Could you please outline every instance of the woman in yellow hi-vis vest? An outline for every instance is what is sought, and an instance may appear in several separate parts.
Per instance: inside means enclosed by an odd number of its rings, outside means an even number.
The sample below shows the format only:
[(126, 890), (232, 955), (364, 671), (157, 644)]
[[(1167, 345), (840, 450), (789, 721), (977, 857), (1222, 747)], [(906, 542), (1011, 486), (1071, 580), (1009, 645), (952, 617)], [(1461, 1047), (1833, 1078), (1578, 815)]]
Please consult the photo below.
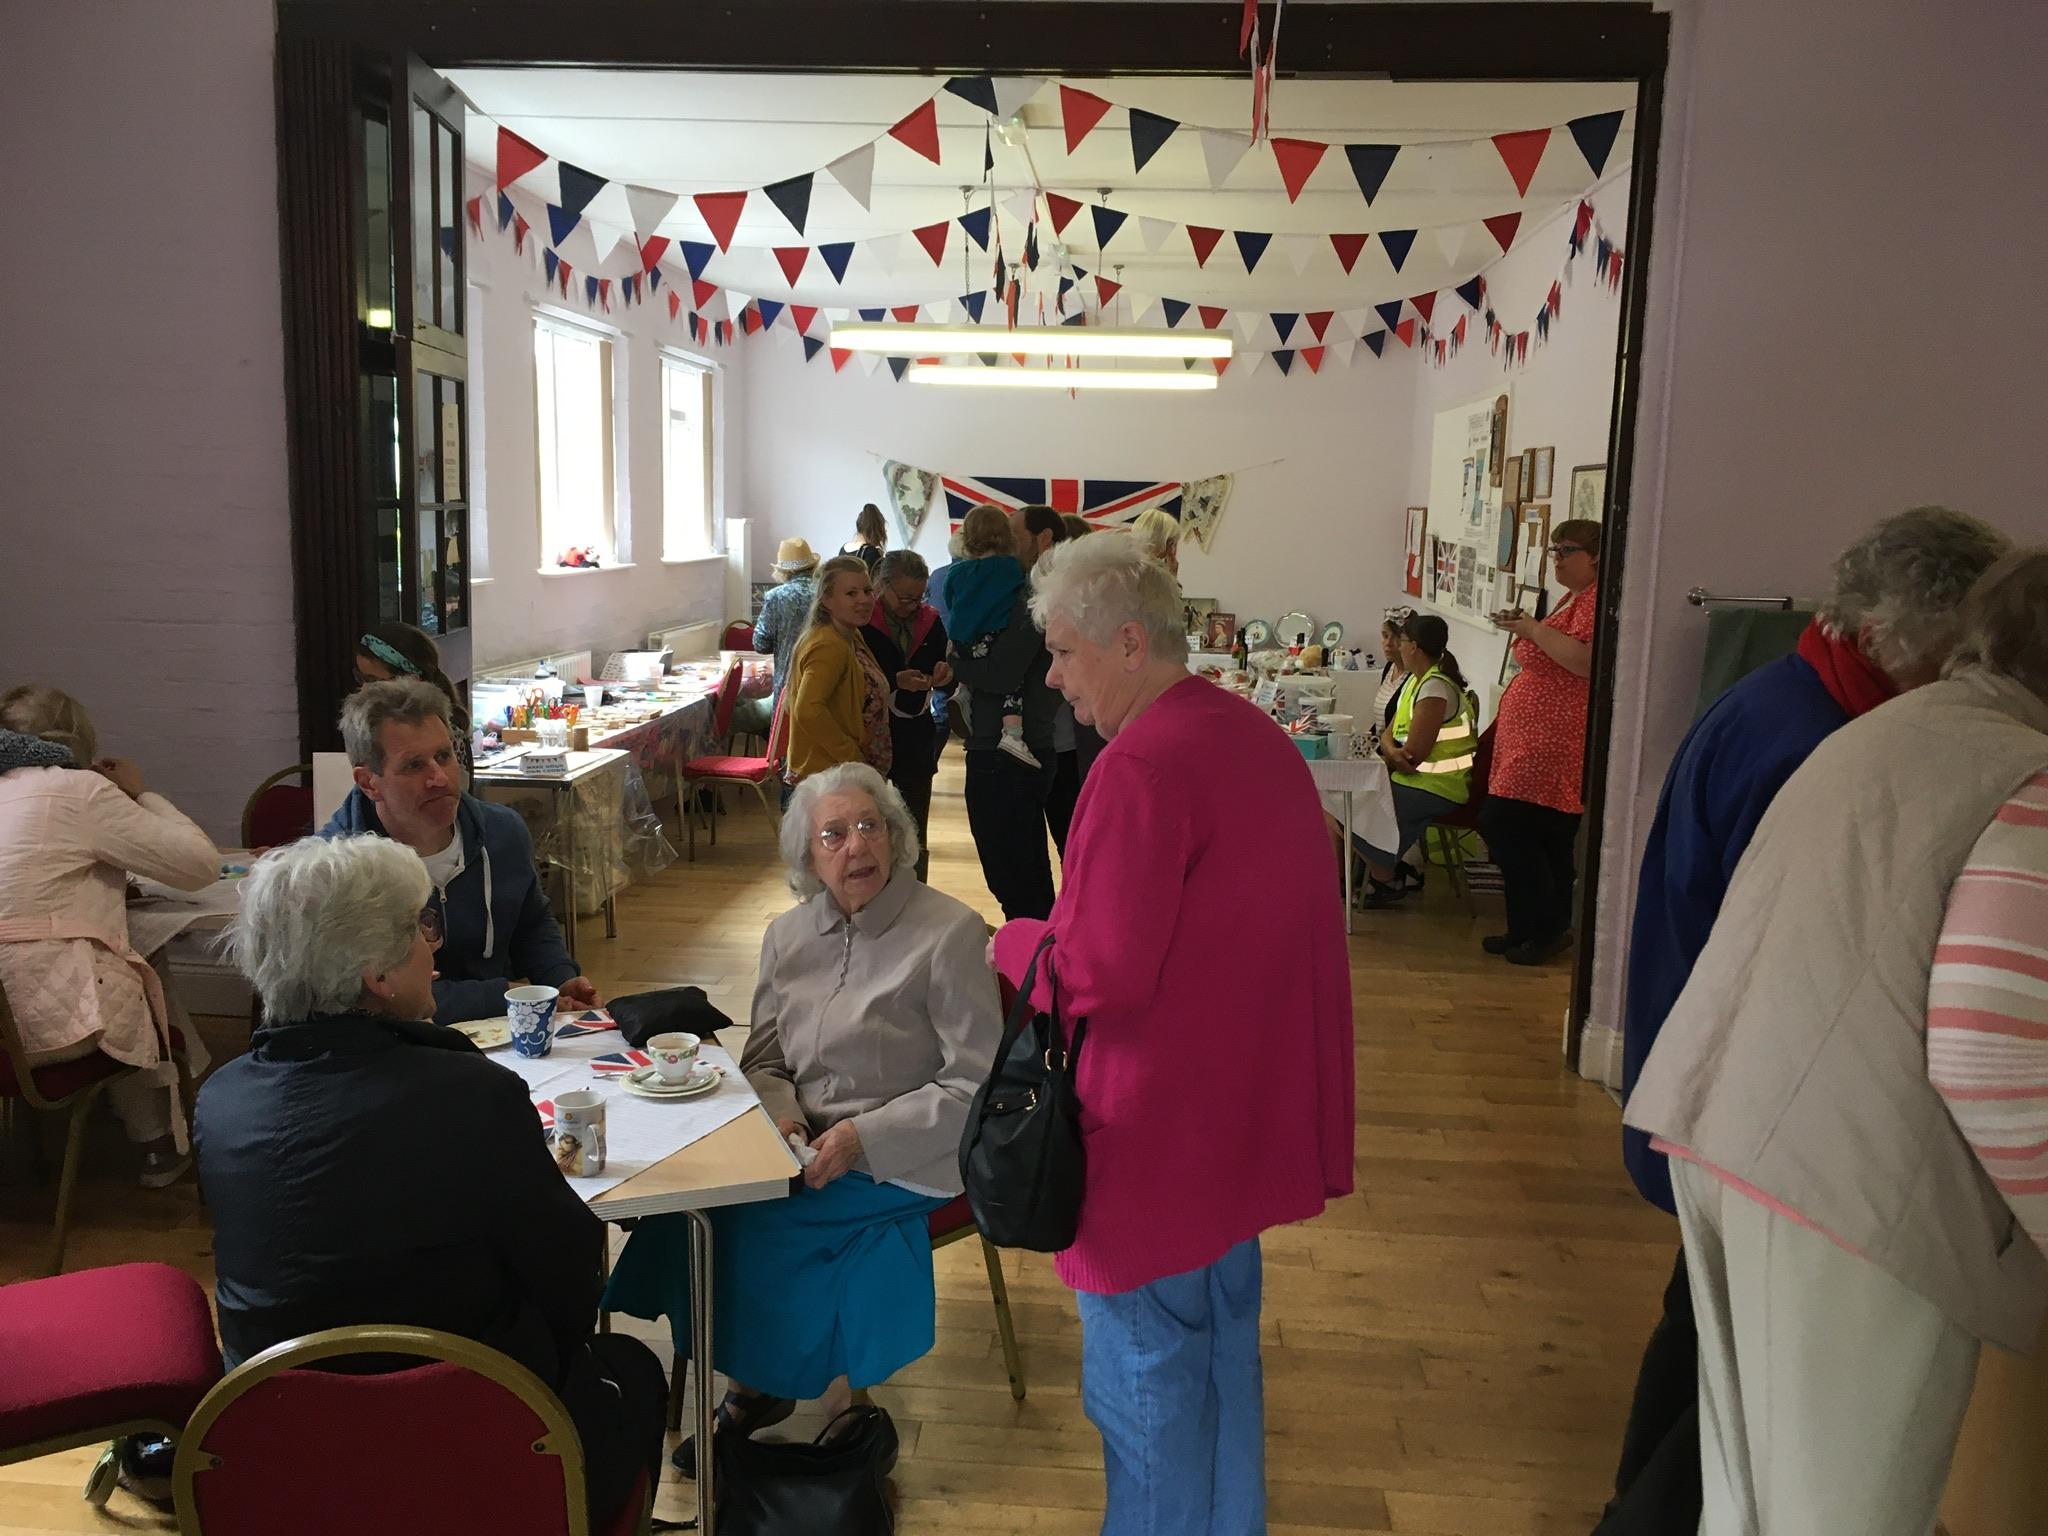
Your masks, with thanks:
[(1407, 677), (1398, 696), (1391, 728), (1383, 734), (1378, 751), (1389, 767), (1399, 843), (1394, 849), (1380, 849), (1355, 836), (1354, 847), (1367, 861), (1369, 880), (1363, 903), (1368, 909), (1393, 905), (1420, 887), (1420, 879), (1402, 869), (1399, 856), (1419, 839), (1430, 822), (1468, 802), (1470, 777), (1478, 741), (1477, 702), (1448, 647), (1448, 624), (1435, 614), (1413, 614), (1403, 622), (1399, 641)]

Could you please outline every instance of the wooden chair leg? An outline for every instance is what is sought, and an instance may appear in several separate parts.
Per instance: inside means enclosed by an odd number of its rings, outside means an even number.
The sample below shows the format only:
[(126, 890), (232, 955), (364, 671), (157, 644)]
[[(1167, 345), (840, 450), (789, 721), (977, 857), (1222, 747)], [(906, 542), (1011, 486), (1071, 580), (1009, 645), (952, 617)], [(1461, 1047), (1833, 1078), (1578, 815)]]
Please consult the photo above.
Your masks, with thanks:
[(998, 1250), (985, 1239), (980, 1238), (982, 1253), (989, 1278), (999, 1335), (1013, 1399), (1021, 1401), (1027, 1394), (1008, 1296)]
[(72, 1102), (66, 1136), (66, 1144), (58, 1188), (50, 1270), (51, 1275), (62, 1273), (68, 1235), (68, 1223), (82, 1152), (85, 1130), (90, 1110), (106, 1084), (103, 1080), (89, 1086)]

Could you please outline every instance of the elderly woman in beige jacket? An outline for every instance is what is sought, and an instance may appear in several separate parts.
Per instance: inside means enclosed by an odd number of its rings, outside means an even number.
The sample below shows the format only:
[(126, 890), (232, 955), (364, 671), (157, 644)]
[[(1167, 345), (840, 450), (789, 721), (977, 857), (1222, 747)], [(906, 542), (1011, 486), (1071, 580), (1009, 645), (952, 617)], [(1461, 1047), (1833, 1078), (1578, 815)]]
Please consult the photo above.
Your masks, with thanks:
[[(141, 771), (125, 759), (100, 759), (93, 724), (78, 701), (55, 689), (17, 686), (0, 696), (0, 982), (32, 1067), (101, 1053), (143, 1072), (115, 1084), (108, 1093), (130, 1139), (144, 1147), (143, 1183), (153, 1187), (169, 1183), (189, 1165), (182, 1109), (172, 1101), (178, 1076), (171, 1058), (171, 1013), (160, 974), (129, 945), (125, 909), (126, 881), (131, 873), (186, 890), (203, 888), (219, 877), (219, 852), (205, 832), (144, 785)], [(196, 1067), (199, 1042), (187, 1032), (188, 1061)]]
[(1923, 1536), (1933, 1527), (1983, 1340), (2021, 1351), (2033, 1347), (2048, 1301), (2048, 990), (2048, 550), (2010, 555), (1981, 577), (1960, 610), (1961, 642), (1942, 680), (1886, 702), (1829, 736), (1777, 794), (1738, 866), (1709, 939), (1645, 1064), (1625, 1116), (1669, 1156), (1699, 1332), (1704, 1536)]
[[(748, 1434), (788, 1417), (798, 1399), (824, 1398), (828, 1415), (932, 1348), (935, 1300), (927, 1215), (961, 1193), (957, 1154), (970, 1102), (988, 1074), (1002, 1030), (997, 984), (986, 962), (986, 925), (972, 908), (916, 880), (916, 827), (897, 790), (865, 763), (828, 767), (800, 783), (783, 818), (781, 842), (792, 888), (804, 901), (769, 924), (764, 940), (742, 1070), (804, 1166), (802, 1186), (791, 1199), (714, 1210), (714, 1363), (733, 1383), (718, 1416), (722, 1432)], [(686, 1236), (679, 1217), (643, 1221), (621, 1256), (605, 1304), (612, 1309), (673, 1320), (678, 1361), (688, 1357)], [(676, 1465), (694, 1476), (694, 1446), (684, 1442)]]

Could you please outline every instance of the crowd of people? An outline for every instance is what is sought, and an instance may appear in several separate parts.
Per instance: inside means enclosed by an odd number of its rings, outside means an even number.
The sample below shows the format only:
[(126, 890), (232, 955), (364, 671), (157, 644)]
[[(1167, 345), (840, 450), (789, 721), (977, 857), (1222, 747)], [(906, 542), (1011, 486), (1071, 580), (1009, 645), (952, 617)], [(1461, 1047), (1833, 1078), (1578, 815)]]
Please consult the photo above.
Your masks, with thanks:
[[(730, 1379), (717, 1432), (751, 1436), (815, 1398), (832, 1414), (932, 1349), (936, 1304), (926, 1218), (961, 1192), (960, 1139), (1005, 1029), (998, 982), (1090, 1026), (1076, 1065), (1088, 1183), (1075, 1238), (1055, 1259), (1082, 1318), (1082, 1404), (1103, 1438), (1108, 1534), (1264, 1529), (1260, 1233), (1313, 1215), (1353, 1186), (1353, 996), (1330, 838), (1300, 753), (1249, 701), (1191, 674), (1171, 523), (1105, 539), (1047, 507), (972, 509), (935, 572), (864, 511), (849, 553), (783, 541), (753, 643), (776, 658), (773, 712), (787, 736), (780, 855), (796, 904), (765, 926), (741, 1072), (805, 1167), (789, 1198), (716, 1211), (712, 1365)], [(1648, 1531), (1925, 1533), (1937, 1507), (1983, 1341), (2025, 1349), (2048, 1311), (2048, 559), (1962, 513), (1927, 506), (1887, 518), (1849, 548), (1796, 652), (1751, 673), (1703, 712), (1672, 762), (1642, 861), (1628, 973), (1625, 1160), (1644, 1196), (1677, 1216), (1683, 1244), (1647, 1348), (1602, 1536)], [(188, 1089), (209, 1065), (161, 966), (129, 946), (123, 907), (130, 875), (197, 890), (219, 873), (213, 842), (99, 743), (83, 706), (48, 687), (0, 693), (0, 983), (32, 1063), (103, 1053), (136, 1069), (110, 1095), (152, 1186), (197, 1166), (214, 1227), (220, 1331), (228, 1364), (324, 1327), (372, 1321), (441, 1327), (493, 1345), (555, 1388), (584, 1438), (592, 1521), (606, 1520), (659, 1461), (665, 1377), (643, 1343), (598, 1329), (601, 1310), (672, 1320), (678, 1369), (690, 1358), (688, 1241), (681, 1216), (641, 1221), (606, 1283), (603, 1225), (558, 1174), (522, 1085), (445, 1025), (502, 1014), (508, 985), (537, 982), (583, 1008), (604, 1001), (562, 939), (521, 817), (468, 791), (461, 702), (428, 641), (396, 626), (364, 634), (339, 724), (355, 784), (318, 834), (264, 854), (243, 881), (229, 950), (260, 1002), (250, 1049)], [(1569, 944), (1601, 529), (1566, 521), (1547, 551), (1565, 599), (1547, 616), (1497, 615), (1519, 668), (1489, 726), (1435, 614), (1390, 613), (1374, 721), (1396, 812), (1394, 846), (1358, 841), (1369, 907), (1395, 906), (1421, 887), (1413, 852), (1428, 825), (1471, 804), (1506, 887), (1507, 931), (1483, 943), (1515, 964), (1540, 964)], [(927, 883), (931, 786), (949, 737), (962, 741), (968, 822), (1001, 928)], [(1261, 1068), (1223, 1100), (1207, 1087), (1251, 1028)], [(162, 1474), (160, 1448), (130, 1451), (137, 1482)]]

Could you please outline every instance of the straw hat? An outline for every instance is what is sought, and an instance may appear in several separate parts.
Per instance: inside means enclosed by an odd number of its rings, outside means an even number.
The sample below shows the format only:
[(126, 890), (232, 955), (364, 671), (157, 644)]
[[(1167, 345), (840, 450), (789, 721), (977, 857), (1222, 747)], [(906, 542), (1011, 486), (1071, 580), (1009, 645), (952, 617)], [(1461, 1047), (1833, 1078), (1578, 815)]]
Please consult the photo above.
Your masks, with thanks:
[(772, 563), (775, 570), (789, 574), (793, 574), (814, 568), (819, 558), (805, 539), (799, 538), (789, 538), (781, 541), (776, 560)]

